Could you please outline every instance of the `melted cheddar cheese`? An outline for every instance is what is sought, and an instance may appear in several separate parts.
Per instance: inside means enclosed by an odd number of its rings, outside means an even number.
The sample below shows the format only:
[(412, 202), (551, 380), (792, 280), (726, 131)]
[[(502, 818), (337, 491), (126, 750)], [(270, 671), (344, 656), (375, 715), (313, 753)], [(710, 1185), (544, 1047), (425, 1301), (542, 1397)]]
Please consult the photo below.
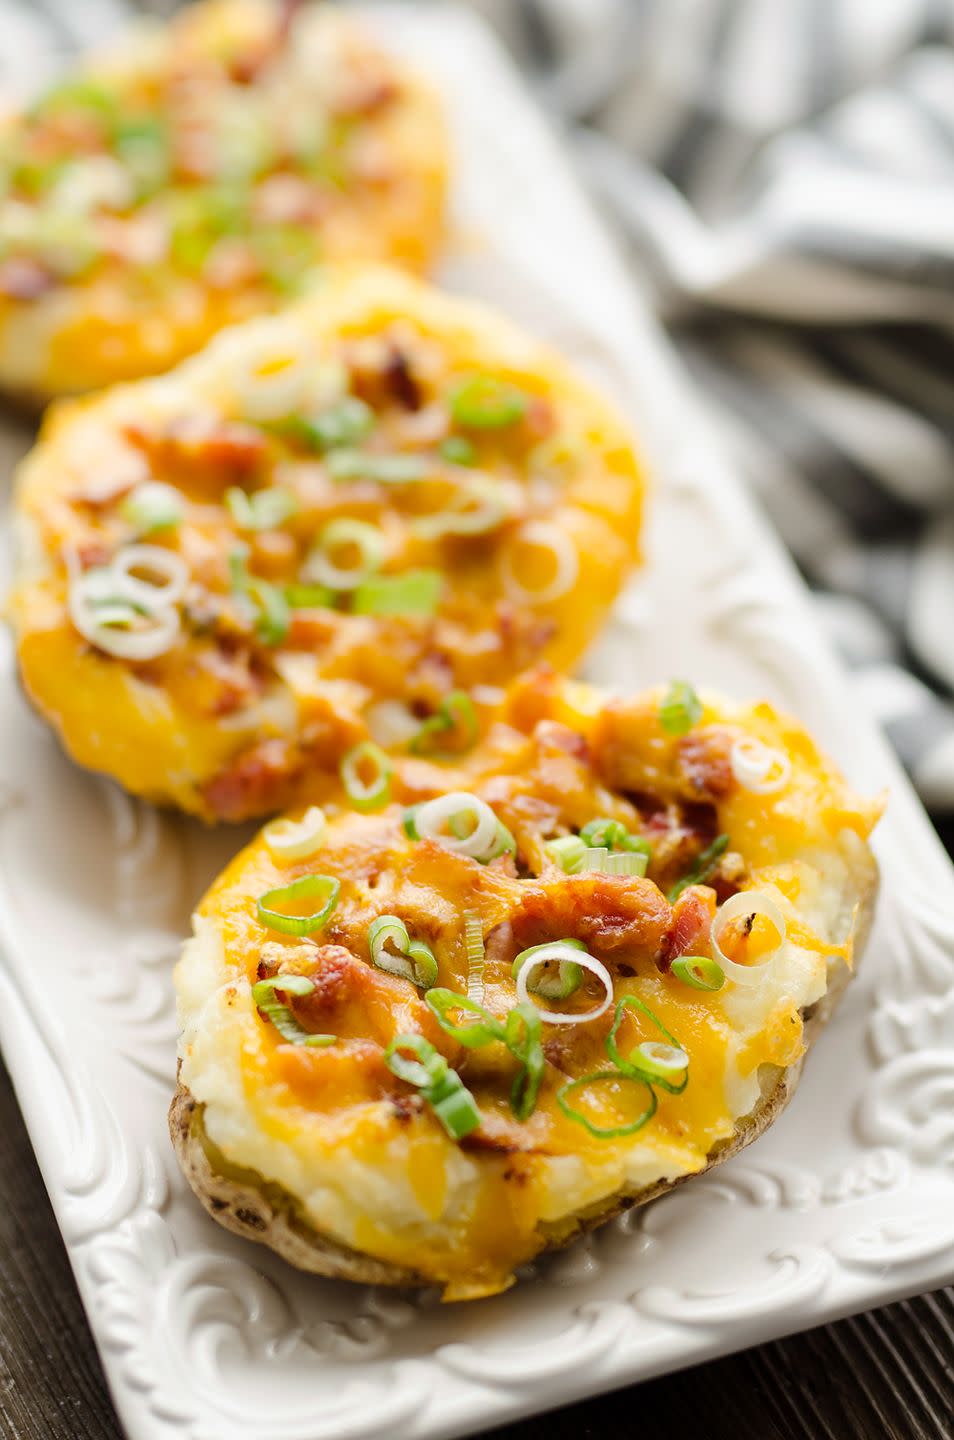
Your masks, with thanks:
[(164, 371), (227, 325), (279, 308), (306, 285), (317, 264), (344, 259), (390, 261), (419, 271), (429, 263), (441, 239), (446, 163), (442, 116), (431, 91), (373, 44), (351, 20), (321, 6), (293, 7), (263, 0), (209, 0), (187, 8), (164, 28), (140, 29), (113, 50), (92, 59), (0, 129), (0, 387), (34, 401)]
[[(79, 763), (107, 772), (132, 791), (213, 818), (237, 819), (278, 809), (336, 769), (343, 752), (373, 731), (384, 703), (413, 731), (454, 688), (468, 691), (483, 714), (509, 679), (542, 657), (569, 667), (588, 645), (636, 557), (644, 481), (629, 436), (613, 412), (549, 352), (479, 306), (442, 296), (392, 270), (358, 268), (284, 314), (233, 329), (172, 375), (57, 408), (21, 470), (16, 499), (21, 571), (11, 600), (21, 673), (28, 692)], [(70, 588), (142, 541), (171, 553), (189, 576), (174, 639), (163, 654), (142, 663), (116, 658), (78, 633), (68, 608)], [(344, 524), (377, 549), (367, 585), (336, 589), (314, 583), (314, 550)], [(137, 497), (157, 482), (179, 507), (177, 523), (144, 535), (134, 518)], [(407, 577), (434, 587), (427, 605), (392, 614), (375, 599), (378, 587), (400, 587)], [(356, 564), (347, 546), (322, 558), (339, 569)], [(265, 593), (281, 612), (281, 626), (263, 626)], [(244, 511), (278, 502), (278, 512), (251, 522)]]
[[(703, 1169), (803, 1053), (803, 1018), (849, 955), (858, 901), (872, 892), (875, 869), (866, 841), (880, 808), (858, 799), (798, 726), (763, 705), (736, 709), (709, 697), (697, 723), (675, 736), (660, 725), (660, 691), (635, 700), (610, 700), (542, 671), (513, 686), (477, 749), (454, 764), (396, 758), (395, 800), (379, 813), (353, 814), (339, 798), (328, 805), (328, 831), (307, 861), (277, 862), (261, 835), (231, 863), (203, 900), (176, 976), (182, 1026), (181, 1081), (202, 1108), (204, 1132), (226, 1162), (283, 1187), (303, 1222), (325, 1237), (440, 1283), (449, 1299), (494, 1293), (512, 1282), (514, 1269), (615, 1203)], [(500, 1019), (516, 1004), (513, 958), (531, 944), (577, 938), (612, 976), (614, 1001), (635, 995), (676, 1040), (688, 1059), (688, 1083), (680, 1095), (659, 1089), (653, 1119), (630, 1135), (602, 1139), (561, 1109), (557, 1091), (574, 1079), (613, 1068), (605, 1048), (614, 1010), (589, 1023), (543, 1025), (545, 1072), (534, 1111), (520, 1121), (508, 1102), (517, 1062), (502, 1043), (467, 1050), (441, 1028), (418, 987), (372, 965), (367, 928), (378, 915), (394, 914), (435, 953), (440, 987), (466, 994), (469, 982), (464, 916), (478, 915), (484, 942), (483, 1005)], [(691, 988), (672, 972), (679, 955), (715, 956), (709, 930), (717, 905), (748, 889), (770, 895), (785, 916), (787, 935), (756, 986), (728, 982), (717, 992)], [(483, 864), (407, 834), (403, 806), (458, 789), (483, 799), (515, 839), (516, 850)], [(457, 1143), (385, 1061), (384, 1050), (397, 1034), (421, 1034), (455, 1067), (480, 1109), (480, 1128)], [(544, 846), (599, 817), (615, 819), (652, 848), (647, 877), (564, 872)], [(256, 897), (311, 872), (339, 880), (339, 899), (322, 930), (305, 939), (272, 934), (257, 918)], [(287, 1043), (251, 1000), (257, 978), (305, 974), (315, 989), (292, 1005), (299, 1026), (336, 1037), (325, 1049)], [(791, 766), (779, 789), (756, 795), (736, 779), (731, 756), (739, 739), (758, 739)], [(592, 1093), (585, 1114), (601, 1129), (626, 1126), (646, 1104), (645, 1088), (619, 1075)], [(627, 1010), (617, 1038), (622, 1054), (659, 1035), (641, 1011)], [(702, 882), (674, 892), (720, 832), (730, 841)], [(752, 925), (733, 948), (736, 963), (758, 964), (768, 951)], [(563, 1008), (589, 1010), (600, 993), (587, 980)]]

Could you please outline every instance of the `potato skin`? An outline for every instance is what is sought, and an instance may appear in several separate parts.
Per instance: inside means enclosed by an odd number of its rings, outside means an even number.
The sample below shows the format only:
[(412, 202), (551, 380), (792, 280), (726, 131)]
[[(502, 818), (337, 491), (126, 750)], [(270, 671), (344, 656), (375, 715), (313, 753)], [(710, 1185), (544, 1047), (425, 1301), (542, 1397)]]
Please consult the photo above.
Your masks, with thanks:
[[(330, 1278), (407, 1287), (432, 1283), (411, 1269), (403, 1268), (339, 1245), (294, 1215), (292, 1198), (283, 1206), (274, 1193), (266, 1193), (263, 1180), (251, 1174), (238, 1180), (216, 1172), (203, 1138), (202, 1109), (180, 1081), (168, 1113), (170, 1136), (183, 1173), (208, 1214), (230, 1232), (269, 1247), (296, 1268)], [(712, 1153), (702, 1171), (632, 1193), (617, 1193), (596, 1211), (578, 1215), (573, 1226), (561, 1221), (559, 1229), (546, 1234), (540, 1253), (562, 1249), (587, 1232), (601, 1226), (625, 1210), (642, 1205), (726, 1161), (752, 1143), (778, 1119), (795, 1094), (809, 1052), (835, 1010), (852, 974), (843, 964), (829, 968), (829, 984), (823, 999), (803, 1013), (805, 1054), (798, 1062), (774, 1074), (754, 1112), (737, 1125), (735, 1134)], [(854, 960), (860, 960), (872, 924), (878, 888), (878, 872), (873, 858), (857, 902)]]

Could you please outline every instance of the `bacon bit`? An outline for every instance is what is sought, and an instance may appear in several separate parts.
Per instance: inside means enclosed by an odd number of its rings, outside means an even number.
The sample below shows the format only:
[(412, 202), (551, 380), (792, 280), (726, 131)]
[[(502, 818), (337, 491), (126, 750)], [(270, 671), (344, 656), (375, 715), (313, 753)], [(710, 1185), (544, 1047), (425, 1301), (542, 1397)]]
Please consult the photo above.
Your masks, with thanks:
[(241, 422), (224, 421), (211, 423), (203, 416), (187, 416), (171, 423), (164, 431), (156, 431), (136, 422), (129, 422), (124, 429), (124, 435), (144, 452), (157, 473), (173, 471), (189, 473), (191, 478), (213, 480), (217, 486), (226, 481), (247, 479), (255, 475), (267, 454), (268, 446), (266, 439), (258, 430)]
[(229, 767), (221, 771), (202, 787), (202, 796), (208, 809), (217, 820), (238, 821), (275, 809), (279, 809), (288, 787), (300, 767), (300, 762), (288, 741), (274, 738), (262, 742), (239, 754)]
[(395, 399), (406, 409), (416, 411), (421, 408), (422, 398), (420, 388), (413, 374), (409, 359), (405, 351), (396, 344), (392, 344), (386, 365), (384, 375), (388, 386)]
[(684, 954), (709, 954), (709, 934), (716, 907), (716, 896), (711, 888), (703, 886), (693, 886), (685, 890), (675, 903), (672, 913), (673, 919), (656, 958), (657, 967), (665, 973), (669, 971), (673, 960)]
[(392, 103), (400, 93), (396, 78), (382, 70), (375, 74), (369, 66), (367, 74), (342, 74), (342, 82), (338, 90), (329, 103), (329, 110), (334, 115), (344, 117), (366, 117)]
[(695, 799), (714, 801), (725, 798), (737, 785), (731, 766), (732, 737), (724, 729), (708, 728), (684, 737), (678, 744), (678, 762), (688, 795)]
[(533, 441), (538, 442), (548, 438), (556, 431), (556, 418), (554, 408), (549, 401), (540, 397), (533, 397), (530, 401), (524, 415), (522, 423), (523, 427)]
[(526, 884), (519, 906), (512, 916), (513, 934), (518, 950), (546, 941), (570, 937), (580, 938), (589, 948), (611, 952), (623, 949), (653, 958), (658, 954), (672, 920), (672, 909), (655, 884), (648, 880), (597, 874), (585, 874)]
[(35, 259), (28, 257), (12, 257), (0, 265), (0, 294), (10, 299), (25, 302), (35, 301), (56, 287), (58, 282), (53, 273)]
[(200, 647), (190, 667), (195, 681), (193, 689), (199, 708), (205, 713), (219, 718), (234, 713), (260, 697), (264, 689), (264, 678), (254, 672), (251, 651), (233, 647), (230, 654), (224, 644)]
[(106, 565), (110, 562), (113, 553), (112, 549), (102, 542), (97, 540), (87, 540), (74, 547), (73, 553), (80, 567), (83, 570)]

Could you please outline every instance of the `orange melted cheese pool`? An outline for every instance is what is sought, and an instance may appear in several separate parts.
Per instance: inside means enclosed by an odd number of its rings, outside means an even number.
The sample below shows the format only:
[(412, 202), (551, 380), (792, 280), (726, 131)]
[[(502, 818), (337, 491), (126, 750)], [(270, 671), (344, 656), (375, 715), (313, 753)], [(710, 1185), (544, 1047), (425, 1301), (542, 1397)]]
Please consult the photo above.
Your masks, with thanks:
[[(482, 744), (457, 764), (397, 760), (393, 805), (363, 816), (329, 803), (327, 832), (306, 860), (276, 861), (263, 834), (235, 859), (206, 896), (177, 974), (183, 1032), (181, 1080), (203, 1108), (205, 1132), (228, 1162), (284, 1186), (307, 1225), (338, 1242), (411, 1270), (453, 1299), (493, 1293), (511, 1283), (515, 1268), (618, 1200), (699, 1171), (756, 1106), (778, 1072), (802, 1056), (802, 1013), (824, 995), (833, 968), (845, 963), (857, 899), (873, 884), (874, 866), (865, 841), (879, 809), (858, 799), (796, 727), (764, 706), (736, 710), (712, 700), (682, 735), (667, 734), (659, 723), (660, 692), (636, 701), (610, 701), (542, 672), (513, 687)], [(483, 939), (482, 1004), (502, 1020), (517, 1002), (512, 961), (527, 946), (555, 940), (577, 939), (611, 976), (614, 1004), (592, 1022), (542, 1025), (545, 1071), (533, 1111), (519, 1119), (509, 1100), (518, 1060), (499, 1040), (471, 1049), (442, 1029), (421, 988), (372, 964), (368, 927), (387, 913), (434, 952), (439, 987), (466, 994), (470, 977), (464, 917), (478, 916)], [(679, 955), (715, 956), (709, 929), (718, 906), (741, 890), (770, 895), (785, 916), (787, 933), (758, 984), (705, 992), (682, 982), (671, 968)], [(396, 1035), (420, 1035), (454, 1067), (480, 1110), (480, 1127), (458, 1142), (443, 1129), (432, 1109), (388, 1067), (384, 1051)], [(440, 839), (410, 837), (404, 808), (455, 790), (488, 803), (517, 848), (485, 863), (452, 852)], [(614, 819), (651, 848), (647, 876), (565, 872), (543, 846), (597, 818)], [(322, 930), (305, 939), (263, 928), (255, 906), (259, 895), (307, 874), (328, 874), (341, 884), (336, 904)], [(616, 1006), (627, 996), (643, 1005), (625, 1010), (615, 1037), (621, 1056), (667, 1032), (687, 1057), (687, 1082), (680, 1094), (655, 1085), (652, 1119), (634, 1128), (647, 1103), (647, 1086), (616, 1069), (607, 1045)], [(287, 1042), (251, 1001), (257, 979), (292, 974), (308, 976), (314, 989), (292, 1006), (299, 1027), (334, 1037), (323, 1049)], [(790, 766), (785, 784), (756, 798), (735, 779), (732, 759), (738, 742), (757, 738)], [(594, 1008), (601, 988), (587, 976), (578, 992), (562, 1002), (535, 997), (530, 1003), (576, 1011)], [(601, 1071), (605, 1078), (566, 1113), (567, 1084)], [(729, 841), (698, 883), (690, 882), (715, 834)]]
[(262, 0), (211, 0), (187, 7), (163, 29), (138, 32), (81, 68), (2, 127), (0, 223), (0, 386), (32, 400), (84, 391), (166, 370), (226, 326), (279, 308), (307, 285), (317, 265), (342, 260), (390, 261), (420, 271), (430, 262), (441, 239), (446, 172), (445, 137), (439, 105), (426, 87), (378, 49), (351, 19), (318, 5), (294, 7)]
[[(446, 297), (388, 268), (338, 271), (333, 282), (284, 314), (236, 328), (171, 375), (57, 407), (19, 473), (16, 516), (21, 563), (11, 605), (25, 689), (80, 763), (110, 774), (131, 791), (218, 820), (265, 814), (303, 799), (311, 779), (320, 787), (348, 749), (366, 738), (406, 741), (454, 690), (465, 690), (482, 715), (514, 676), (542, 658), (568, 668), (589, 644), (637, 556), (644, 482), (630, 437), (613, 410), (547, 350), (480, 306)], [(142, 611), (142, 579), (157, 570), (174, 576), (175, 598)], [(113, 576), (137, 555), (136, 591), (125, 612)]]

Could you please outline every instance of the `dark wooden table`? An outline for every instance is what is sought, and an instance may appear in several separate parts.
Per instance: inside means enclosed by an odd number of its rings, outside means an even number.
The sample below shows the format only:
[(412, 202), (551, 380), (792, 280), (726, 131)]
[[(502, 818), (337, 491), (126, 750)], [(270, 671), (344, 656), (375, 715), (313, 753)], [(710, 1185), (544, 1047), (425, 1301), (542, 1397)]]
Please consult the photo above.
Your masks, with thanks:
[[(495, 1432), (495, 1440), (613, 1440), (657, 1433), (697, 1440), (954, 1440), (954, 1287), (596, 1399)], [(4, 1440), (121, 1440), (122, 1434), (114, 1414), (67, 1259), (7, 1075), (0, 1070), (0, 1437)], [(954, 819), (940, 830), (950, 852), (954, 853)]]

